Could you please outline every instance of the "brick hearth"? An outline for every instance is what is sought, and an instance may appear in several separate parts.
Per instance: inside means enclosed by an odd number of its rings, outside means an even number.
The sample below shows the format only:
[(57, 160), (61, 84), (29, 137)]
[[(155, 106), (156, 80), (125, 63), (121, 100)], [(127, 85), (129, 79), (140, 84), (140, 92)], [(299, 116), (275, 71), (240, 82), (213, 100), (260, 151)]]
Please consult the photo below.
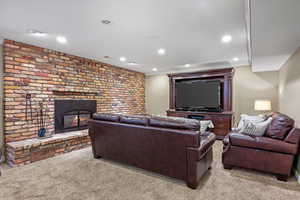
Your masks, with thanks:
[[(10, 40), (4, 40), (3, 50), (4, 56), (4, 138), (6, 145), (8, 159), (11, 165), (17, 165), (29, 163), (38, 160), (53, 156), (62, 152), (66, 152), (73, 148), (77, 148), (89, 143), (88, 136), (82, 136), (57, 142), (52, 139), (63, 136), (55, 136), (50, 139), (42, 140), (36, 139), (38, 130), (37, 116), (38, 106), (40, 102), (44, 102), (46, 113), (45, 127), (48, 135), (54, 135), (54, 100), (59, 99), (88, 99), (97, 101), (97, 112), (112, 112), (119, 113), (140, 114), (145, 112), (145, 93), (144, 88), (145, 74), (121, 68), (93, 60), (67, 54)], [(33, 119), (27, 120), (25, 116), (26, 102), (26, 94), (31, 94), (32, 100)], [(28, 148), (26, 143), (30, 143), (34, 140), (34, 144)], [(59, 148), (64, 145), (66, 148)]]
[(77, 131), (69, 132), (61, 134), (54, 134), (53, 137), (42, 139), (29, 139), (21, 141), (7, 143), (7, 161), (9, 165), (13, 167), (31, 163), (37, 161), (56, 156), (57, 155), (87, 147), (91, 144), (90, 138), (88, 135), (88, 130)]

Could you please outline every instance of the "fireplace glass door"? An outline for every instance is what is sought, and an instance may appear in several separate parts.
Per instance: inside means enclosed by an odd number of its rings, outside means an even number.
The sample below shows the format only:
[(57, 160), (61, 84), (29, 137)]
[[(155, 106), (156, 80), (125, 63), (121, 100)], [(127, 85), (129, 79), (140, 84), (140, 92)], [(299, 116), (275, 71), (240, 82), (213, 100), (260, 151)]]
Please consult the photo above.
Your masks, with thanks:
[(70, 128), (78, 127), (78, 115), (64, 115), (64, 127), (65, 129)]
[(82, 128), (87, 126), (87, 123), (90, 118), (91, 120), (91, 113), (86, 111), (80, 111), (76, 112), (69, 112), (64, 114), (63, 119), (63, 125), (64, 129), (78, 128)]
[(87, 123), (90, 118), (91, 120), (91, 114), (80, 114), (79, 117), (79, 126), (87, 126)]

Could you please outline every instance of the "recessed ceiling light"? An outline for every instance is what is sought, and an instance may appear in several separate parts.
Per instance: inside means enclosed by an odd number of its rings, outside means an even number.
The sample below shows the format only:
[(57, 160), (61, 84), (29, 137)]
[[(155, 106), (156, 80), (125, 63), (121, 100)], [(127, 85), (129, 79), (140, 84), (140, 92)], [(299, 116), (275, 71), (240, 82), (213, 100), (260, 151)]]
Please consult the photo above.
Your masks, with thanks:
[(239, 58), (238, 57), (234, 57), (232, 60), (235, 62), (239, 61)]
[(190, 67), (190, 64), (186, 64), (183, 66), (187, 67)]
[(27, 31), (29, 32), (28, 33), (33, 36), (40, 37), (46, 36), (48, 34), (37, 30), (31, 29)]
[(104, 24), (106, 24), (106, 25), (111, 23), (111, 21), (109, 20), (105, 20), (107, 19), (100, 21)]
[(152, 71), (157, 71), (157, 68), (153, 68)]
[(128, 65), (137, 65), (137, 63), (135, 62), (128, 62)]
[(232, 36), (230, 35), (224, 35), (222, 38), (222, 42), (224, 43), (228, 43), (232, 41)]
[(63, 44), (67, 43), (67, 39), (63, 36), (57, 36), (56, 39), (58, 43), (59, 41), (59, 43)]
[(127, 60), (126, 57), (120, 57), (120, 61), (123, 62), (125, 62)]
[(159, 48), (161, 49), (157, 49), (159, 50), (157, 51), (159, 55), (164, 55), (165, 53), (165, 49)]

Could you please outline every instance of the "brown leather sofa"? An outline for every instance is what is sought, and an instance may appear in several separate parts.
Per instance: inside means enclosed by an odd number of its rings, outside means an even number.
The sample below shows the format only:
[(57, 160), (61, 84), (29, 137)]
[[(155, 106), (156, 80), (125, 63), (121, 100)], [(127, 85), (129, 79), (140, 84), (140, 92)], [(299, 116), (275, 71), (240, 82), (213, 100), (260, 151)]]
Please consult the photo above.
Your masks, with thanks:
[(294, 127), (294, 120), (284, 114), (278, 113), (273, 113), (271, 123), (262, 137), (249, 136), (241, 133), (231, 133), (226, 136), (223, 141), (224, 147), (222, 157), (223, 167), (226, 169), (230, 169), (235, 166), (267, 172), (275, 174), (278, 180), (286, 181), (291, 174), (293, 164), (295, 156), (298, 152), (300, 135), (300, 129)]
[(194, 189), (198, 186), (200, 179), (211, 166), (213, 155), (212, 150), (212, 146), (216, 138), (214, 134), (209, 132), (200, 135), (199, 131), (200, 125), (198, 121), (189, 119), (168, 117), (148, 116), (136, 116), (98, 113), (93, 115), (93, 120), (89, 120), (89, 134), (91, 138), (94, 157), (99, 158), (101, 157), (129, 164), (134, 166), (165, 175), (186, 181), (187, 185)]

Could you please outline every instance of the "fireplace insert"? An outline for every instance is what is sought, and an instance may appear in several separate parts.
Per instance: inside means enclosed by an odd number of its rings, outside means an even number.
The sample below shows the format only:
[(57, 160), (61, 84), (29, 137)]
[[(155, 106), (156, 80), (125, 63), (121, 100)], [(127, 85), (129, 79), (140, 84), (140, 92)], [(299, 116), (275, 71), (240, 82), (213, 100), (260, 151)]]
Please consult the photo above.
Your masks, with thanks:
[(60, 133), (68, 131), (87, 129), (87, 122), (92, 116), (92, 114), (96, 112), (96, 100), (55, 100), (55, 133)]

